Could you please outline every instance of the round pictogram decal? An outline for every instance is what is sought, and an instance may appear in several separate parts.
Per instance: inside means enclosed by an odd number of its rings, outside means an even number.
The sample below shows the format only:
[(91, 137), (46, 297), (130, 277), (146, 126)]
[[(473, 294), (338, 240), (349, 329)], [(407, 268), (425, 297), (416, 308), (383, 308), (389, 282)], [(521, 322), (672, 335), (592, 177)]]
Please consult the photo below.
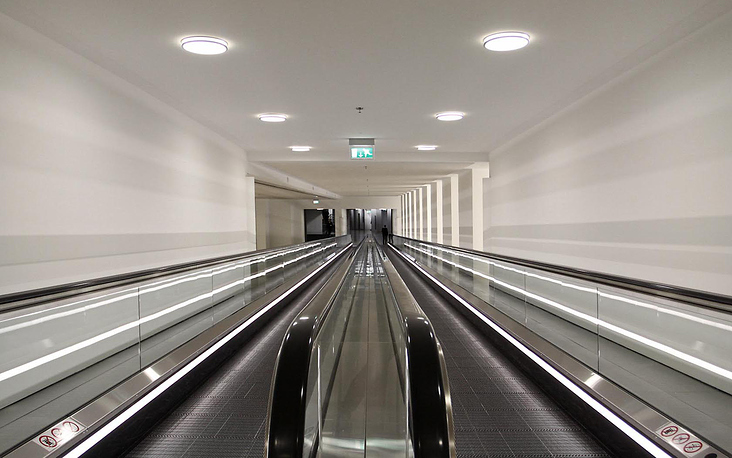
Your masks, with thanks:
[(672, 442), (675, 444), (680, 445), (685, 443), (689, 441), (690, 437), (690, 435), (686, 433), (680, 433), (673, 437)]
[(80, 429), (79, 425), (71, 421), (66, 421), (64, 422), (63, 423), (63, 427), (70, 431), (74, 433), (78, 432)]
[(703, 446), (702, 442), (696, 441), (692, 441), (688, 443), (683, 448), (684, 452), (691, 454), (692, 453), (698, 452)]
[(52, 448), (56, 447), (58, 443), (57, 440), (52, 437), (48, 435), (44, 435), (39, 437), (39, 442), (46, 447), (51, 448)]

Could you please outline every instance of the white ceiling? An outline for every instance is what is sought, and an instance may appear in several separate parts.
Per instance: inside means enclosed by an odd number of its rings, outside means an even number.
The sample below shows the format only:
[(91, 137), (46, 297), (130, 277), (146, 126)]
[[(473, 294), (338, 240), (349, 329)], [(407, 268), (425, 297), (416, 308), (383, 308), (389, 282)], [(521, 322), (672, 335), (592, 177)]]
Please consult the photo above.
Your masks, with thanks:
[[(169, 0), (0, 0), (0, 11), (32, 27), (116, 73), (239, 144), (253, 161), (260, 161), (343, 195), (363, 194), (358, 166), (348, 165), (347, 137), (376, 137), (376, 165), (390, 160), (391, 166), (380, 166), (372, 193), (396, 193), (426, 176), (487, 158), (488, 152), (633, 64), (678, 38), (679, 25), (697, 17), (708, 0), (321, 0), (315, 1)], [(482, 49), (481, 38), (490, 32), (512, 29), (526, 31), (534, 38), (530, 46), (514, 53), (492, 53)], [(192, 33), (225, 37), (231, 44), (229, 52), (219, 56), (195, 56), (180, 50), (179, 39)], [(463, 122), (445, 123), (433, 120), (434, 112), (456, 109), (468, 113)], [(269, 111), (288, 113), (291, 119), (281, 124), (260, 123), (255, 114)], [(413, 146), (428, 143), (441, 146), (437, 153), (416, 152)], [(293, 153), (286, 147), (299, 143), (315, 147), (311, 153)], [(419, 167), (430, 161), (440, 164), (428, 172)], [(357, 105), (365, 108), (361, 115), (356, 112)], [(345, 161), (333, 168), (331, 161)]]
[(471, 164), (456, 162), (366, 162), (353, 161), (309, 162), (289, 162), (274, 162), (266, 164), (277, 168), (288, 174), (300, 176), (317, 186), (326, 187), (330, 190), (342, 196), (390, 196), (399, 195), (416, 187), (458, 171)]
[(312, 195), (276, 186), (270, 185), (265, 183), (255, 182), (255, 198), (278, 199), (313, 199)]

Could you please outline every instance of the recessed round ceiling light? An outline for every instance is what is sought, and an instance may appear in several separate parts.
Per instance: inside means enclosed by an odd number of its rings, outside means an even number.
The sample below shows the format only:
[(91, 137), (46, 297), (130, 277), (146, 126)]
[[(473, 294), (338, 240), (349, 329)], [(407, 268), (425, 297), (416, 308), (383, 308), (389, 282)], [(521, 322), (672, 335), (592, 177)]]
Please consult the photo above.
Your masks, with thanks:
[(309, 146), (291, 146), (290, 149), (294, 152), (307, 152), (311, 150), (311, 147)]
[(191, 36), (182, 39), (181, 44), (182, 48), (187, 51), (195, 54), (208, 55), (222, 54), (228, 50), (228, 42), (220, 38), (205, 36)]
[(419, 145), (415, 147), (420, 151), (432, 151), (436, 149), (438, 147), (435, 145)]
[(484, 47), (489, 50), (502, 52), (507, 51), (511, 51), (520, 49), (528, 45), (530, 41), (530, 37), (527, 33), (521, 32), (499, 32), (486, 36), (483, 40)]
[(436, 119), (443, 121), (457, 121), (462, 119), (466, 114), (462, 112), (451, 111), (439, 113), (435, 115)]
[(286, 121), (288, 117), (286, 114), (272, 113), (264, 113), (257, 116), (261, 121), (266, 122), (277, 123)]

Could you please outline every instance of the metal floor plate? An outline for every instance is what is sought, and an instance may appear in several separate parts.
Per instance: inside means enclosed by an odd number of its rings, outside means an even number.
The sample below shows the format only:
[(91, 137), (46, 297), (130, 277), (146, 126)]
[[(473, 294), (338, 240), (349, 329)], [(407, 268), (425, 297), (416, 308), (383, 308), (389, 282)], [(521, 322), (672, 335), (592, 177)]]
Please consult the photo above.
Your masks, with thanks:
[(608, 452), (579, 424), (567, 414), (532, 381), (494, 346), (464, 317), (443, 299), (396, 256), (391, 255), (391, 259), (419, 304), (428, 316), (442, 345), (445, 354), (454, 413), (457, 457), (609, 457)]
[(328, 279), (333, 270), (332, 266), (302, 294), (269, 322), (248, 342), (213, 374), (189, 397), (163, 420), (134, 448), (125, 456), (134, 458), (143, 457), (206, 457), (252, 457), (261, 458), (264, 454), (265, 429), (271, 379), (280, 345), (290, 323)]

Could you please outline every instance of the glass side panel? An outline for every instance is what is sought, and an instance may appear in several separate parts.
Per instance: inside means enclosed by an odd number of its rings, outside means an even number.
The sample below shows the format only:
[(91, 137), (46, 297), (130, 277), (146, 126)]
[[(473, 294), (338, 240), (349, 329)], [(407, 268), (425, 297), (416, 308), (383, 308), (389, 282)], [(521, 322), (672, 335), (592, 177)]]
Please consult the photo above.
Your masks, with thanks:
[(394, 245), (420, 263), (434, 270), (439, 276), (460, 286), (486, 302), (487, 306), (503, 313), (526, 327), (645, 402), (724, 449), (732, 449), (732, 314), (642, 294), (635, 293), (536, 269), (482, 255), (395, 236)]
[(175, 274), (129, 286), (0, 313), (0, 455), (99, 396), (222, 320), (244, 308), (284, 281), (285, 272), (291, 277), (305, 269), (311, 269), (325, 262), (325, 256), (350, 243), (350, 237), (346, 236), (271, 251), (217, 264), (213, 267)]
[(399, 318), (394, 298), (384, 272), (375, 243), (369, 238), (359, 251), (347, 275), (315, 340), (309, 371), (304, 451), (303, 456), (334, 457), (361, 456), (410, 456), (408, 401), (406, 366), (406, 346), (403, 322)]

